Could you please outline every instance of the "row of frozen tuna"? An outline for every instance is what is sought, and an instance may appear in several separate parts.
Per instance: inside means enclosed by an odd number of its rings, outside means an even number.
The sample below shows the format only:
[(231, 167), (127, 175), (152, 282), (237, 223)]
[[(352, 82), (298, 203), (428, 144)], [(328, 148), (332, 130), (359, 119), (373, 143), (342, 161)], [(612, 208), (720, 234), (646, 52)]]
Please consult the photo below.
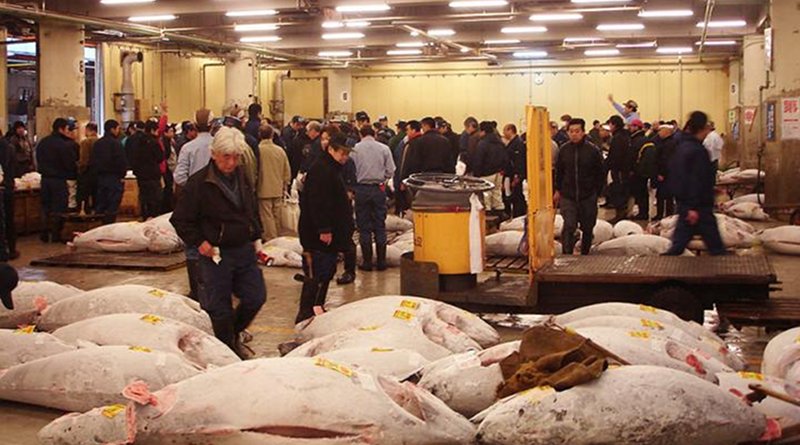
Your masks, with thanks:
[(159, 253), (169, 253), (177, 251), (183, 248), (183, 243), (169, 220), (173, 213), (168, 213), (144, 222), (131, 221), (104, 225), (76, 235), (71, 243), (73, 247), (100, 251), (115, 252), (140, 252), (147, 251)]
[[(519, 342), (500, 344), (498, 332), (474, 315), (443, 303), (419, 298), (395, 296), (368, 298), (320, 315), (296, 327), (301, 345), (284, 358), (263, 359), (242, 363), (208, 334), (209, 327), (200, 321), (193, 328), (168, 319), (185, 318), (184, 298), (151, 288), (106, 288), (117, 297), (109, 301), (98, 292), (87, 306), (71, 302), (74, 313), (59, 305), (89, 292), (65, 299), (42, 312), (43, 329), (55, 329), (51, 336), (25, 331), (7, 332), (3, 344), (17, 344), (19, 350), (42, 350), (59, 340), (67, 350), (10, 367), (0, 375), (0, 398), (88, 413), (61, 417), (39, 433), (44, 444), (112, 443), (407, 444), (483, 443), (487, 444), (606, 443), (671, 443), (724, 444), (760, 438), (768, 424), (764, 413), (785, 425), (798, 413), (778, 416), (761, 405), (752, 409), (715, 384), (718, 380), (736, 391), (746, 393), (749, 374), (734, 374), (743, 364), (718, 337), (696, 324), (685, 322), (669, 313), (644, 306), (615, 303), (587, 307), (556, 317), (554, 322), (587, 337), (634, 365), (610, 370), (597, 381), (557, 393), (542, 387), (498, 400), (497, 389), (503, 382), (498, 362), (519, 349)], [(171, 299), (177, 304), (160, 306), (151, 302)], [(416, 386), (411, 378), (422, 377)]]

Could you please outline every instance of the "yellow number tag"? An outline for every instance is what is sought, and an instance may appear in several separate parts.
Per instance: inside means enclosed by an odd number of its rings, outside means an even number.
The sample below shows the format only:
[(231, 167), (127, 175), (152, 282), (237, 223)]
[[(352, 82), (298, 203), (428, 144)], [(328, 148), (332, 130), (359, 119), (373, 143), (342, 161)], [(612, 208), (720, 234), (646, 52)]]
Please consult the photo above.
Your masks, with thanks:
[(160, 298), (162, 298), (167, 295), (166, 294), (166, 293), (158, 289), (153, 289), (148, 292), (148, 294)]
[(24, 325), (26, 326), (21, 326), (17, 329), (13, 332), (15, 333), (20, 334), (30, 334), (34, 333), (35, 327), (35, 325)]
[(639, 305), (639, 308), (641, 311), (653, 313), (654, 314), (658, 312), (659, 311), (655, 308), (651, 306), (645, 305)]
[(359, 331), (374, 331), (379, 329), (381, 327), (376, 325), (372, 325), (370, 326), (366, 326), (358, 328)]
[(335, 363), (327, 359), (321, 357), (315, 359), (315, 365), (321, 367), (329, 369), (339, 373), (351, 379), (355, 374), (355, 372), (346, 366)]
[(800, 336), (799, 336), (795, 339), (795, 343), (799, 343), (800, 345)]
[(765, 380), (762, 374), (754, 372), (745, 372), (744, 371), (737, 373), (744, 379), (761, 381)]
[(409, 312), (400, 310), (398, 310), (394, 312), (394, 317), (402, 320), (409, 321), (415, 316)]
[(129, 350), (139, 352), (143, 352), (148, 353), (152, 352), (152, 350), (146, 347), (140, 346), (131, 346), (130, 345)]
[(392, 348), (383, 348), (375, 347), (370, 350), (373, 352), (391, 352), (395, 350)]
[(646, 328), (661, 330), (664, 330), (664, 326), (660, 323), (656, 321), (647, 319), (641, 319), (641, 325)]
[(144, 315), (139, 319), (141, 320), (148, 323), (155, 325), (162, 322), (164, 320), (160, 317), (155, 315), (149, 314), (145, 315)]
[(124, 412), (127, 406), (120, 404), (115, 404), (113, 405), (107, 406), (102, 409), (102, 415), (107, 418), (112, 419), (122, 412)]
[(629, 335), (634, 338), (645, 339), (650, 339), (650, 333), (645, 331), (631, 331), (630, 330)]
[(421, 303), (409, 300), (402, 300), (400, 304), (400, 306), (406, 308), (414, 310), (418, 309)]

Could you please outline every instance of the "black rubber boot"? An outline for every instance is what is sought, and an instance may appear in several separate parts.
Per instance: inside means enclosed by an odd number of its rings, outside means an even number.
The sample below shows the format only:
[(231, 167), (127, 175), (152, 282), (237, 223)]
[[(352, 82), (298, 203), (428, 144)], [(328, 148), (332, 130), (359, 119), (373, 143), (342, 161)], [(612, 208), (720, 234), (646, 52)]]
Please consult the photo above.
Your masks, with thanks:
[(201, 288), (200, 284), (201, 276), (199, 268), (199, 260), (188, 260), (187, 258), (186, 264), (188, 276), (190, 291), (188, 296), (193, 300), (200, 302), (199, 293)]
[(372, 263), (373, 255), (373, 249), (371, 243), (361, 243), (362, 257), (362, 264), (358, 267), (362, 270), (367, 271), (373, 271), (373, 261)]
[(386, 260), (387, 248), (385, 244), (383, 245), (376, 245), (376, 253), (377, 257), (376, 262), (376, 269), (379, 271), (385, 271), (387, 268)]
[(314, 306), (319, 306), (324, 307), (326, 300), (327, 294), (329, 287), (330, 281), (326, 281), (319, 284), (316, 296), (314, 302), (312, 306), (312, 313)]
[(300, 299), (298, 311), (295, 321), (295, 325), (314, 316), (313, 307), (317, 299), (320, 286), (320, 284), (317, 280), (306, 278), (303, 283)]
[(250, 325), (257, 315), (260, 309), (260, 308), (255, 310), (251, 309), (244, 309), (241, 305), (235, 310), (234, 331), (237, 338), (241, 332), (242, 332)]
[(225, 317), (219, 317), (211, 319), (213, 330), (216, 337), (234, 351), (236, 351), (235, 346), (234, 317), (232, 316)]

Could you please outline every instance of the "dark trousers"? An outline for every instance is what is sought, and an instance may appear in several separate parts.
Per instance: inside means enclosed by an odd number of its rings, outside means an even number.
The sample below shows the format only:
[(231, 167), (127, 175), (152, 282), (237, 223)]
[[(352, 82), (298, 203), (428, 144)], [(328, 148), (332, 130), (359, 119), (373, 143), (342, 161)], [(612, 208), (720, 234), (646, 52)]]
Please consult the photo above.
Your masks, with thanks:
[(137, 180), (139, 191), (139, 202), (142, 219), (146, 219), (159, 216), (161, 214), (162, 198), (161, 179), (157, 179), (155, 180)]
[(328, 287), (336, 272), (336, 265), (338, 258), (338, 254), (334, 252), (310, 251), (304, 251), (302, 257), (302, 265), (304, 274), (303, 287), (301, 293), (297, 316), (294, 323), (299, 323), (314, 316), (314, 306), (324, 306), (326, 298)]
[(97, 177), (97, 199), (95, 207), (95, 212), (104, 215), (103, 224), (109, 224), (115, 222), (124, 191), (123, 179), (113, 175), (101, 175)]
[(357, 251), (356, 246), (351, 237), (349, 244), (347, 249), (343, 251), (344, 263), (344, 272), (349, 273), (355, 275), (356, 271), (357, 259)]
[(522, 216), (527, 214), (527, 204), (524, 196), (522, 179), (518, 184), (511, 189), (511, 195), (508, 199), (511, 206), (511, 217), (517, 217)]
[[(247, 328), (265, 302), (267, 291), (261, 270), (257, 264), (254, 246), (249, 243), (242, 246), (230, 248), (220, 248), (221, 263), (217, 264), (210, 257), (200, 256), (199, 267), (202, 278), (199, 283), (202, 288), (198, 295), (201, 307), (209, 314), (216, 336), (225, 343), (232, 347), (236, 335)], [(240, 303), (234, 312), (232, 301), (233, 293), (239, 299)]]
[(54, 240), (60, 240), (60, 233), (63, 227), (64, 223), (63, 217), (59, 215), (66, 212), (68, 207), (68, 187), (65, 179), (53, 178), (42, 178), (41, 183), (41, 206), (42, 220), (44, 223), (43, 239), (48, 238)]
[(78, 179), (76, 199), (79, 211), (83, 207), (84, 211), (88, 213), (94, 210), (96, 206), (97, 196), (97, 179), (94, 173), (87, 171), (80, 175)]
[(689, 243), (695, 235), (700, 235), (705, 243), (708, 250), (711, 255), (724, 255), (726, 252), (713, 211), (712, 207), (698, 209), (699, 215), (699, 221), (694, 225), (689, 225), (686, 219), (689, 209), (679, 205), (679, 216), (672, 240), (672, 245), (666, 255), (682, 255)]
[(6, 217), (5, 200), (0, 200), (0, 262), (7, 262), (10, 257), (10, 251), (6, 234), (6, 230), (5, 223)]
[(571, 255), (577, 241), (575, 233), (579, 225), (582, 232), (582, 237), (581, 254), (586, 255), (590, 253), (593, 237), (593, 229), (596, 224), (598, 211), (597, 204), (597, 196), (593, 195), (579, 201), (562, 198), (560, 203), (561, 213), (564, 221), (561, 238), (564, 254)]
[(381, 246), (386, 245), (387, 239), (385, 225), (385, 220), (387, 215), (386, 194), (382, 187), (375, 185), (359, 185), (355, 185), (355, 205), (356, 223), (359, 233), (359, 240), (363, 250), (365, 244), (370, 246), (370, 251), (373, 240), (377, 246)]
[(650, 203), (648, 185), (648, 178), (636, 175), (632, 181), (632, 191), (635, 202), (638, 207), (638, 216), (649, 220), (649, 209)]
[(3, 204), (5, 216), (5, 235), (9, 254), (16, 252), (17, 236), (15, 224), (15, 204), (13, 191), (9, 191), (5, 190), (3, 194)]
[(656, 219), (658, 220), (670, 216), (675, 213), (674, 197), (666, 190), (666, 186), (662, 183), (659, 187), (656, 194)]
[(173, 173), (169, 170), (167, 170), (164, 176), (164, 186), (162, 202), (161, 211), (162, 214), (171, 212), (174, 208), (174, 180)]

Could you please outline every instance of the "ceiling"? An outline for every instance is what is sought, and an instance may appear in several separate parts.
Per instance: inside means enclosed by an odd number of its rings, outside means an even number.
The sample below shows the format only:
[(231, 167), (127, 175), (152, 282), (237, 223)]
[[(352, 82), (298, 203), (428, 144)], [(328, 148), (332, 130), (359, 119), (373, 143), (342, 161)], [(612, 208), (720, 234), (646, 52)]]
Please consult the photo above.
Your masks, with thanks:
[[(708, 43), (726, 40), (727, 46), (705, 45), (701, 54), (722, 57), (740, 54), (742, 35), (757, 32), (766, 14), (768, 0), (630, 0), (626, 1), (566, 0), (512, 1), (496, 7), (451, 8), (449, 1), (381, 0), (292, 1), (222, 0), (156, 0), (149, 3), (117, 5), (101, 4), (100, 0), (41, 0), (33, 6), (32, 2), (12, 1), (8, 3), (35, 8), (45, 6), (48, 11), (110, 20), (87, 26), (89, 40), (138, 40), (203, 51), (231, 50), (238, 46), (261, 49), (265, 55), (296, 61), (378, 62), (389, 61), (485, 60), (498, 63), (519, 58), (544, 58), (550, 60), (614, 57), (647, 58), (676, 56), (657, 52), (673, 47), (684, 47), (682, 54), (696, 56), (705, 30)], [(714, 4), (710, 21), (744, 20), (745, 26), (697, 27), (705, 19), (708, 3)], [(336, 6), (388, 4), (389, 10), (374, 12), (337, 12)], [(691, 11), (691, 15), (669, 18), (641, 17), (639, 13), (677, 9)], [(570, 13), (579, 20), (565, 21), (531, 21), (530, 15)], [(227, 12), (275, 9), (276, 15), (256, 17), (228, 17)], [(145, 15), (175, 15), (174, 19), (131, 25), (130, 17)], [(323, 33), (360, 32), (364, 37), (339, 40), (322, 39)], [(238, 32), (236, 25), (276, 24), (276, 30)], [(644, 29), (609, 31), (596, 29), (603, 24), (643, 25)], [(504, 27), (545, 27), (547, 31), (508, 34), (501, 31)], [(261, 43), (240, 41), (252, 37), (278, 37), (278, 41)], [(435, 28), (455, 31), (450, 37), (430, 35)], [(323, 22), (338, 22), (341, 28), (322, 28)], [(23, 32), (25, 22), (16, 21), (11, 28)], [(644, 43), (654, 46), (636, 48), (616, 46)], [(409, 42), (422, 46), (399, 48), (396, 44)], [(6, 13), (6, 22), (17, 20), (14, 13)], [(324, 52), (341, 51), (341, 55), (332, 58)], [(220, 42), (219, 48), (207, 42)], [(596, 39), (575, 42), (571, 39)], [(486, 41), (507, 40), (498, 44)]]

